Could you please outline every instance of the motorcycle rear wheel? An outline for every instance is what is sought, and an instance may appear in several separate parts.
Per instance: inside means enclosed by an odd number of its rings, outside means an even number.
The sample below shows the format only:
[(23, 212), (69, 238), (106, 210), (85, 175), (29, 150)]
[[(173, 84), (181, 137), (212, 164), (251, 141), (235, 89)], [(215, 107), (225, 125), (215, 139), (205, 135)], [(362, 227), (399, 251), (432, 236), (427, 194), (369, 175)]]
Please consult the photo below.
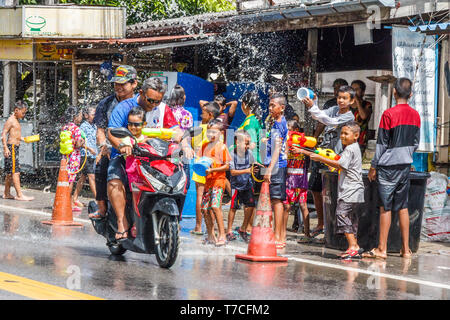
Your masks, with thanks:
[(158, 221), (158, 229), (160, 237), (159, 243), (156, 246), (156, 258), (159, 265), (163, 268), (170, 268), (175, 262), (178, 254), (179, 244), (179, 227), (178, 218), (175, 216), (170, 216), (166, 214), (162, 214)]

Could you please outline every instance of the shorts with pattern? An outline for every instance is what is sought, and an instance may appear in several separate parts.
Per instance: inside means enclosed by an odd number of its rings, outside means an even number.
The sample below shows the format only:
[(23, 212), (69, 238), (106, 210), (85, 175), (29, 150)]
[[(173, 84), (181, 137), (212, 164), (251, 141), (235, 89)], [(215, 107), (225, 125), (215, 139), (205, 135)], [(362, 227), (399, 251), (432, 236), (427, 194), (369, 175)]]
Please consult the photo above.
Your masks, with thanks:
[(298, 203), (302, 204), (307, 202), (307, 194), (308, 190), (307, 189), (297, 188), (293, 188), (291, 189), (287, 189), (286, 192), (286, 200), (282, 203), (287, 204), (293, 204)]
[(203, 195), (202, 199), (201, 210), (206, 210), (214, 208), (221, 208), (223, 193), (224, 189), (220, 187), (212, 187), (207, 190)]

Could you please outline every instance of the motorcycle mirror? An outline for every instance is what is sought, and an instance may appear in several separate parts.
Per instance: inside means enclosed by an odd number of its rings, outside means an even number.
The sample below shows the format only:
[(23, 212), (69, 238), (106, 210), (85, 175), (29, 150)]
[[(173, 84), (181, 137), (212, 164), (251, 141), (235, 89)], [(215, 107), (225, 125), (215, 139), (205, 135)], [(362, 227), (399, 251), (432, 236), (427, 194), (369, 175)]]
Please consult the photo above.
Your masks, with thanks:
[(111, 128), (109, 133), (115, 137), (119, 138), (123, 138), (127, 137), (134, 138), (134, 137), (131, 132), (127, 129), (122, 127), (118, 128)]

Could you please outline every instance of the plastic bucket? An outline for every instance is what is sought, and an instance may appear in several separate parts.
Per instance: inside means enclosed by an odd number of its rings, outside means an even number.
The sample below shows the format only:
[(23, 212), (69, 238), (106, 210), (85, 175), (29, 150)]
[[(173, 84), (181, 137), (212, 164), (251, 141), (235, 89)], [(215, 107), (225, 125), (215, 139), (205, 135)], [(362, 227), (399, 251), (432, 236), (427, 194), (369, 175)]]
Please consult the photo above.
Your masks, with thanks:
[(307, 98), (314, 99), (314, 93), (311, 89), (304, 87), (302, 87), (298, 89), (297, 94), (297, 98), (300, 100), (304, 100), (302, 99), (309, 97)]
[(213, 160), (207, 157), (201, 157), (193, 166), (193, 170), (198, 176), (205, 177), (206, 175), (206, 170), (209, 169), (213, 162)]

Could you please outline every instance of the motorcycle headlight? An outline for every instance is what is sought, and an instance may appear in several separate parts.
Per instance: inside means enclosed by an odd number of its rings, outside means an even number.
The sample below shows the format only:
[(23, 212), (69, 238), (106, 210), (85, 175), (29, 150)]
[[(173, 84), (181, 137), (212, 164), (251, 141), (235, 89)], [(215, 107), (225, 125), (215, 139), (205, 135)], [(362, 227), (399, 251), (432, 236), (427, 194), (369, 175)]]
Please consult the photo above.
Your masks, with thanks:
[(154, 177), (146, 170), (142, 167), (141, 166), (141, 171), (142, 171), (146, 178), (151, 184), (155, 189), (155, 190), (164, 192), (169, 193), (171, 190), (172, 189), (168, 186), (167, 186), (158, 180)]

